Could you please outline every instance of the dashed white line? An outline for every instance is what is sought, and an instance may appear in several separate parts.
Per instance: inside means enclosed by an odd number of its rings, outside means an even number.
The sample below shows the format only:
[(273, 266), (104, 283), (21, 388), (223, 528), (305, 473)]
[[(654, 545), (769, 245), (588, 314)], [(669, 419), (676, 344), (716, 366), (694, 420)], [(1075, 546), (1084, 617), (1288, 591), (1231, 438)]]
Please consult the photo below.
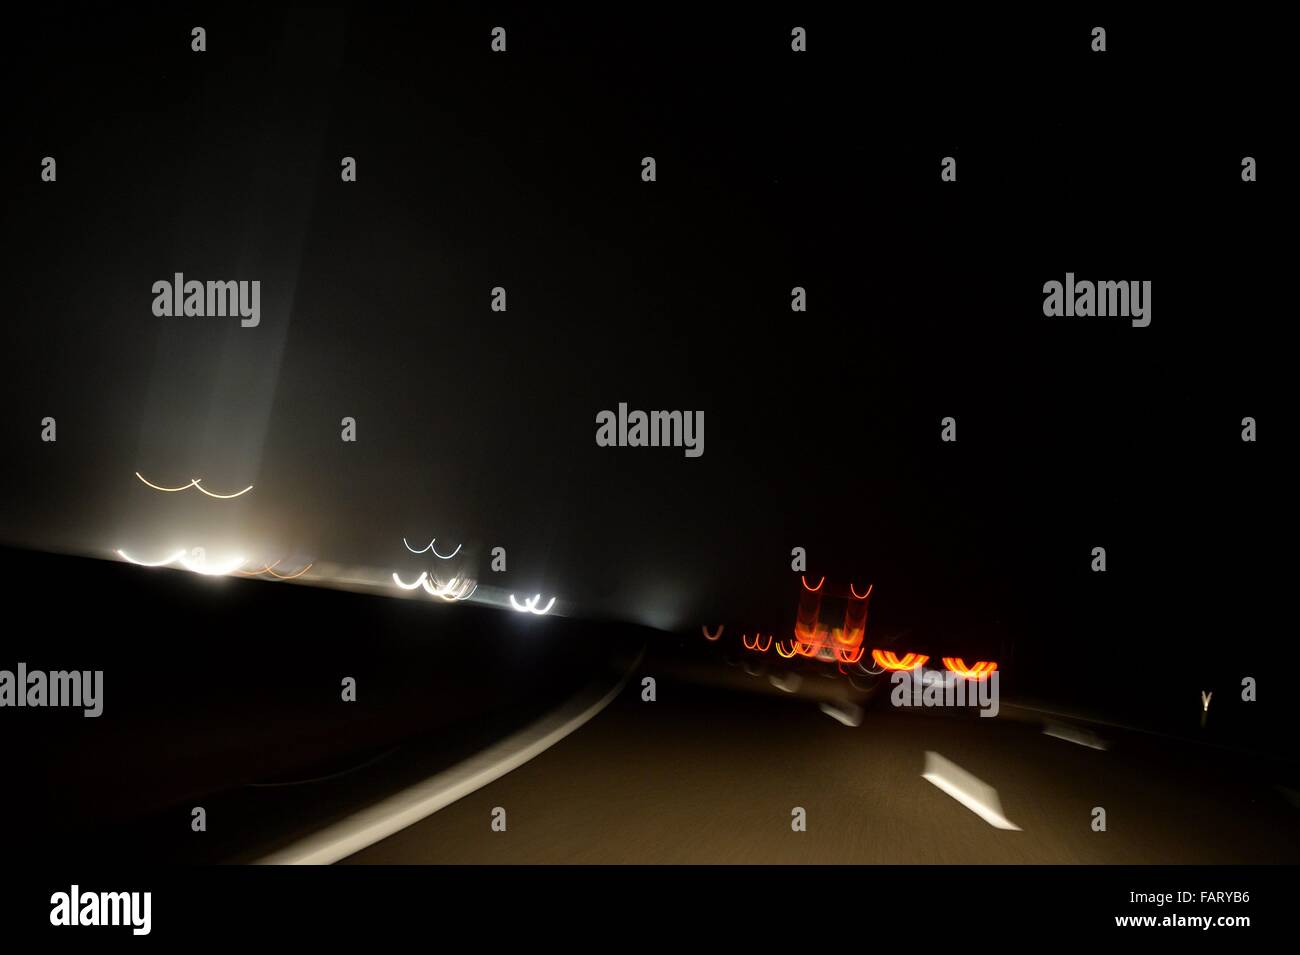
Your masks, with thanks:
[(1107, 742), (1100, 737), (1088, 730), (1062, 723), (1046, 722), (1043, 728), (1044, 735), (1070, 742), (1096, 750), (1105, 751), (1108, 747)]
[(925, 769), (921, 776), (990, 824), (999, 829), (1020, 831), (1020, 827), (1011, 822), (1003, 813), (997, 790), (937, 753), (928, 750), (925, 754)]
[(849, 702), (841, 703), (832, 703), (822, 702), (818, 705), (822, 712), (838, 722), (851, 728), (856, 728), (862, 724), (865, 710), (860, 706)]

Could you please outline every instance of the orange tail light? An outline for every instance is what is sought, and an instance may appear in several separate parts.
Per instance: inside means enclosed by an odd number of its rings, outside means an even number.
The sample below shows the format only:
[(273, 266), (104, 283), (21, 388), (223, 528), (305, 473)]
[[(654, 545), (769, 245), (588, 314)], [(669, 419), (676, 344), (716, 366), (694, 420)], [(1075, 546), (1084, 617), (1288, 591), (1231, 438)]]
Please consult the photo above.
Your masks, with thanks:
[(833, 632), (833, 636), (837, 643), (852, 647), (860, 646), (864, 637), (864, 630), (860, 628), (852, 629), (847, 628), (843, 629), (836, 628)]
[(926, 655), (909, 652), (900, 660), (893, 651), (874, 649), (872, 653), (872, 658), (878, 666), (891, 671), (909, 671), (917, 669), (925, 664), (930, 658)]
[(961, 658), (943, 657), (943, 664), (948, 670), (964, 678), (978, 681), (987, 678), (989, 674), (997, 669), (997, 662), (978, 661), (973, 667), (968, 667)]

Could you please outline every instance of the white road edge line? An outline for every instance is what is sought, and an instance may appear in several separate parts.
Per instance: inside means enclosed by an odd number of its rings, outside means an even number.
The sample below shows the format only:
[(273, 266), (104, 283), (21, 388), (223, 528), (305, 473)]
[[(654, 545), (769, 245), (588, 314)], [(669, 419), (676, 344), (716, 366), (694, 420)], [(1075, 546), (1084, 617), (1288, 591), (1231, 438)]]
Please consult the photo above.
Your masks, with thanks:
[(995, 788), (981, 781), (965, 770), (933, 751), (925, 751), (925, 770), (921, 776), (993, 826), (999, 829), (1021, 831), (1020, 827), (1014, 824), (1003, 815), (999, 797)]
[(304, 864), (331, 864), (353, 854), (425, 818), (461, 798), (485, 786), (534, 758), (591, 720), (619, 695), (643, 660), (644, 648), (613, 688), (592, 703), (590, 690), (582, 691), (558, 709), (460, 763), (257, 860), (255, 864), (269, 865)]

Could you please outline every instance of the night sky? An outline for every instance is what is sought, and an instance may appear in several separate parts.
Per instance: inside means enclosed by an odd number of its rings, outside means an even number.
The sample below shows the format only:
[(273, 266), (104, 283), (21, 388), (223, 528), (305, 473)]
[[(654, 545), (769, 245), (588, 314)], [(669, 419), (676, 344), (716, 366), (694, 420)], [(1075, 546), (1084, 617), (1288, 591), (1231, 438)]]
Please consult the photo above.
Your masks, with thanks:
[[(913, 22), (801, 6), (724, 16), (646, 12), (640, 21), (542, 9), (384, 11), (369, 3), (329, 12), (162, 6), (138, 17), (47, 4), (7, 31), (3, 241), (9, 304), (0, 334), (0, 541), (18, 547), (107, 557), (119, 546), (147, 556), (188, 545), (388, 569), (406, 567), (400, 539), (460, 543), (482, 577), (494, 545), (510, 555), (504, 587), (561, 594), (576, 613), (685, 630), (727, 619), (783, 628), (795, 610), (790, 548), (807, 547), (810, 573), (874, 586), (879, 626), (1001, 635), (1032, 675), (1155, 667), (1239, 682), (1241, 654), (1275, 667), (1285, 646), (1273, 615), (1286, 588), (1283, 451), (1292, 437), (1281, 406), (1291, 358), (1282, 248), (1280, 60), (1233, 24), (982, 12)], [(1153, 323), (1043, 317), (1042, 284), (1070, 272), (1089, 280), (1151, 280)], [(596, 447), (595, 415), (622, 402), (635, 409), (704, 410), (706, 450)], [(153, 315), (151, 285), (178, 272), (199, 280), (260, 280), (262, 321)], [(234, 502), (148, 490), (133, 472), (160, 484), (256, 490)], [(1110, 25), (1110, 50), (1089, 52), (1092, 20)], [(790, 53), (790, 26), (808, 27), (809, 53)], [(507, 26), (508, 52), (490, 52), (490, 28)], [(1107, 547), (1108, 574), (1089, 571), (1092, 547)], [(958, 182), (940, 182), (941, 157), (957, 157)], [(1244, 155), (1258, 158), (1259, 182), (1240, 181)], [(807, 288), (808, 312), (791, 313), (791, 287)], [(340, 181), (341, 157), (357, 158), (357, 182)], [(946, 415), (958, 419), (956, 444), (938, 440)], [(207, 52), (190, 51), (193, 25), (207, 28)], [(1245, 415), (1258, 419), (1259, 442), (1240, 440)], [(489, 309), (492, 287), (507, 288), (508, 311)], [(641, 181), (641, 157), (656, 157), (657, 182)], [(342, 417), (357, 419), (357, 442), (340, 441)], [(40, 441), (43, 417), (57, 419), (57, 443)], [(40, 181), (45, 155), (57, 158), (57, 182)]]

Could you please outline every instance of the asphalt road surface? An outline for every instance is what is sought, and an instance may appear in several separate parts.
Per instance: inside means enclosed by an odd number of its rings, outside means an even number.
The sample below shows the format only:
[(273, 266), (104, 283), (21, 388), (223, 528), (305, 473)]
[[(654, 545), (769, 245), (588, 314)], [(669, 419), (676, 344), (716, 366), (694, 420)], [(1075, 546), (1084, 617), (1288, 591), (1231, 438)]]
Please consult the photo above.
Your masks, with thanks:
[[(742, 693), (660, 681), (655, 702), (643, 702), (636, 679), (603, 713), (541, 755), (498, 780), (345, 860), (352, 863), (1176, 863), (1288, 862), (1297, 857), (1300, 817), (1282, 762), (1144, 733), (1097, 727), (1108, 748), (1094, 749), (1048, 735), (1032, 712), (989, 718), (872, 706), (858, 728), (835, 722), (806, 699)], [(939, 754), (997, 791), (1003, 813), (1020, 831), (996, 828), (923, 777), (927, 750)], [(806, 832), (791, 829), (794, 808), (806, 811)], [(506, 831), (491, 828), (495, 807), (506, 810)], [(1106, 831), (1093, 830), (1095, 807), (1105, 809)]]
[[(809, 662), (797, 694), (774, 689), (763, 665), (778, 677), (788, 665), (686, 635), (560, 617), (528, 618), (483, 607), (448, 607), (379, 594), (145, 571), (118, 563), (0, 551), (0, 564), (35, 605), (53, 607), (60, 640), (25, 662), (51, 668), (71, 659), (105, 670), (107, 704), (101, 719), (15, 708), (12, 760), (42, 785), (0, 792), (17, 843), (80, 860), (130, 858), (187, 863), (257, 861), (283, 854), (489, 754), (595, 689), (597, 700), (628, 676), (626, 688), (607, 707), (527, 761), (473, 779), (419, 821), (346, 841), (328, 859), (367, 863), (703, 862), (708, 863), (1289, 863), (1300, 857), (1300, 788), (1286, 704), (1241, 704), (1221, 696), (1208, 731), (1183, 723), (1177, 738), (1107, 725), (1085, 725), (1107, 745), (1097, 750), (1042, 733), (1046, 715), (1016, 706), (1009, 675), (996, 719), (950, 710), (897, 710), (878, 698), (855, 727), (835, 721), (819, 707), (846, 694), (844, 680), (818, 678)], [(921, 774), (934, 753), (997, 794), (1001, 814), (1019, 829), (1000, 829)], [(1119, 704), (1149, 699), (1131, 685), (1092, 695), (1114, 722), (1132, 722)], [(131, 614), (141, 638), (106, 641), (99, 621), (106, 610)], [(354, 704), (339, 701), (340, 676), (357, 675), (363, 690)], [(1041, 669), (1020, 685), (1045, 694), (1057, 688)], [(70, 602), (61, 591), (71, 577), (81, 581), (82, 599)], [(653, 703), (640, 698), (644, 676), (658, 680)], [(191, 828), (192, 807), (204, 807), (208, 829)], [(496, 806), (505, 809), (506, 831), (491, 828)], [(794, 809), (804, 809), (806, 831), (791, 829)], [(1105, 811), (1105, 832), (1093, 829), (1097, 809)]]

